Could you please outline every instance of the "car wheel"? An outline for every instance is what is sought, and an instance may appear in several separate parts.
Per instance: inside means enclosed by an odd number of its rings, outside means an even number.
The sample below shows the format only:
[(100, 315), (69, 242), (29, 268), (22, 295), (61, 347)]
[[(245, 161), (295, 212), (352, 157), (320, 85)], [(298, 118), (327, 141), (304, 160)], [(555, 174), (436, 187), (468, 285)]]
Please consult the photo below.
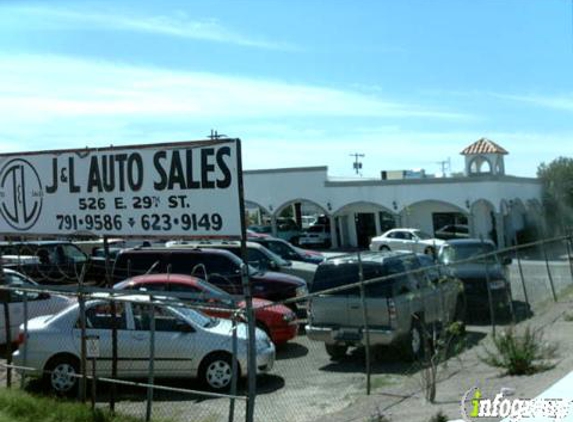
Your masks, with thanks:
[[(222, 391), (226, 390), (230, 387), (233, 375), (232, 372), (232, 360), (230, 355), (226, 353), (217, 353), (207, 356), (201, 364), (199, 372), (199, 378), (204, 385), (210, 389), (216, 391)], [(237, 373), (240, 373), (238, 366), (237, 367)]]
[(386, 245), (382, 245), (379, 247), (379, 251), (390, 251), (390, 247), (389, 247)]
[(326, 351), (329, 356), (334, 360), (340, 360), (345, 357), (348, 349), (348, 345), (332, 344), (325, 344)]
[(80, 364), (77, 358), (70, 356), (62, 356), (51, 359), (46, 366), (46, 372), (44, 376), (44, 380), (51, 390), (60, 395), (71, 395), (76, 392), (79, 382), (79, 378), (77, 377), (80, 373)]

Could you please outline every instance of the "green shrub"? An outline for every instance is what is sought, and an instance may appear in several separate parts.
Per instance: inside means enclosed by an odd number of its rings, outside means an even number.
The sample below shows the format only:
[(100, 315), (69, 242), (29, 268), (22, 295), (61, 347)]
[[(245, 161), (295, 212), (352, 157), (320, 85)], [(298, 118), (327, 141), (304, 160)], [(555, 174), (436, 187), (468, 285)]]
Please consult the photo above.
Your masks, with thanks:
[(81, 403), (46, 397), (40, 397), (26, 393), (17, 389), (10, 389), (0, 388), (0, 421), (23, 422), (134, 422), (139, 422), (140, 418), (118, 414), (111, 414), (108, 410), (98, 409), (92, 410), (89, 406)]
[(479, 356), (482, 361), (492, 366), (506, 369), (508, 375), (529, 375), (553, 367), (553, 365), (548, 361), (556, 356), (557, 345), (548, 343), (543, 341), (543, 333), (540, 329), (535, 330), (528, 326), (519, 334), (514, 327), (510, 327), (499, 334), (493, 337), (494, 351), (484, 346), (485, 356)]

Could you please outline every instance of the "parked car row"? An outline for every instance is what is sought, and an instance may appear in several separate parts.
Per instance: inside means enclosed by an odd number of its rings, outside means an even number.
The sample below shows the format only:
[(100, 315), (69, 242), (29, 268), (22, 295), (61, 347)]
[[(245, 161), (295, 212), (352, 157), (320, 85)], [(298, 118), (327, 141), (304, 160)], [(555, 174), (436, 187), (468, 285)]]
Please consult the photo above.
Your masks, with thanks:
[[(348, 255), (327, 260), (318, 265), (310, 284), (297, 277), (247, 265), (253, 289), (257, 337), (257, 373), (272, 370), (275, 347), (295, 337), (299, 329), (294, 311), (301, 311), (292, 304), (288, 307), (272, 302), (305, 297), (308, 287), (313, 295), (308, 304), (307, 336), (312, 340), (324, 342), (327, 353), (335, 360), (347, 354), (348, 347), (364, 345), (364, 318), (358, 284), (360, 273), (368, 280), (380, 278), (380, 282), (367, 284), (365, 290), (371, 345), (400, 346), (404, 355), (414, 360), (424, 353), (426, 330), (439, 331), (455, 320), (464, 320), (465, 308), (487, 314), (488, 294), (499, 309), (511, 307), (511, 290), (503, 268), (510, 260), (497, 260), (494, 243), (473, 239), (443, 242), (436, 253), (428, 254), (398, 250)], [(211, 242), (210, 244), (174, 245), (168, 248), (149, 248), (123, 249), (118, 252), (113, 269), (114, 288), (134, 292), (126, 294), (116, 314), (112, 314), (106, 296), (88, 301), (86, 322), (89, 335), (99, 335), (101, 365), (98, 370), (103, 377), (109, 375), (110, 337), (111, 321), (115, 321), (122, 346), (120, 376), (128, 378), (146, 375), (150, 329), (148, 297), (176, 297), (180, 300), (206, 306), (203, 312), (168, 304), (159, 305), (155, 308), (158, 376), (197, 376), (209, 389), (222, 390), (228, 387), (232, 378), (231, 329), (229, 319), (233, 308), (244, 309), (242, 276), (243, 262), (237, 257), (237, 242)], [(63, 394), (77, 388), (77, 380), (73, 375), (79, 372), (79, 310), (72, 300), (41, 294), (28, 297), (28, 304), (50, 299), (54, 305), (45, 305), (40, 312), (29, 311), (28, 335), (19, 337), (19, 349), (14, 355), (16, 364), (22, 364), (25, 355), (27, 365), (38, 369), (31, 375), (42, 376), (48, 370), (45, 380), (50, 388)], [(246, 375), (246, 325), (239, 321), (239, 346), (237, 356), (240, 376)], [(12, 285), (24, 284), (34, 286), (34, 282), (10, 270), (5, 270), (5, 280)], [(260, 252), (272, 263), (276, 258), (262, 251), (259, 243), (248, 243), (250, 251)], [(14, 322), (22, 323), (15, 314), (11, 334), (16, 337)], [(261, 260), (260, 256), (252, 252), (248, 259)]]
[[(214, 390), (224, 390), (228, 388), (234, 375), (232, 359), (236, 356), (239, 376), (247, 375), (247, 326), (243, 322), (237, 325), (237, 354), (233, 355), (232, 324), (229, 320), (209, 317), (202, 313), (182, 306), (156, 305), (153, 310), (155, 327), (154, 373), (159, 377), (196, 377), (207, 387)], [(121, 348), (121, 357), (116, 364), (119, 378), (134, 378), (147, 376), (149, 369), (150, 317), (149, 296), (125, 296), (125, 301), (116, 303), (115, 310), (105, 297), (89, 301), (85, 305), (86, 334), (98, 340), (99, 355), (96, 373), (100, 376), (109, 377), (112, 373), (112, 324), (117, 326), (117, 341)], [(20, 336), (19, 348), (13, 355), (14, 364), (34, 368), (28, 375), (42, 378), (53, 391), (60, 394), (70, 394), (77, 389), (80, 369), (81, 331), (79, 305), (75, 304), (55, 315), (42, 316), (29, 320), (27, 334)], [(275, 358), (275, 347), (263, 330), (256, 329), (256, 368), (258, 374), (271, 371)]]

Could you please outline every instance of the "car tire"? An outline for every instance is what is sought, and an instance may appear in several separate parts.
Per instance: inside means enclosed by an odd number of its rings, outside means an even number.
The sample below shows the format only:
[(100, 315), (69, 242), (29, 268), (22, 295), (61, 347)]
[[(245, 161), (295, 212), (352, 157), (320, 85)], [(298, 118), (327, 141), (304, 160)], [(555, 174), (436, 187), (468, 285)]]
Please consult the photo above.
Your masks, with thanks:
[[(199, 374), (199, 378), (202, 384), (210, 390), (215, 391), (226, 391), (230, 388), (232, 380), (232, 357), (227, 353), (222, 352), (218, 353), (214, 353), (207, 356), (200, 365)], [(237, 362), (237, 372), (239, 375), (240, 371)]]
[(346, 355), (347, 354), (348, 346), (347, 345), (333, 344), (325, 344), (326, 351), (329, 356), (330, 356), (332, 360), (339, 360), (343, 359)]
[(47, 387), (57, 395), (69, 396), (73, 396), (77, 391), (79, 383), (79, 378), (76, 376), (80, 374), (80, 362), (76, 357), (64, 355), (54, 357), (46, 364), (45, 368), (44, 381)]
[(389, 251), (391, 250), (389, 246), (385, 245), (381, 245), (378, 250), (382, 252)]

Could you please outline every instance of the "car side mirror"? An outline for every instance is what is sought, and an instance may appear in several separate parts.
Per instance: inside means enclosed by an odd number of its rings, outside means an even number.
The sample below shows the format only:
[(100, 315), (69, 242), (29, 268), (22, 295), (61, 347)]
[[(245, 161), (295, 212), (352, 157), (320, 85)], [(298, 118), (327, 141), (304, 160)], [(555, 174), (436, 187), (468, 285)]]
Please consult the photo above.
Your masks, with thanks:
[(47, 300), (51, 297), (49, 293), (45, 292), (40, 292), (38, 295), (37, 300)]
[(277, 271), (279, 269), (279, 265), (274, 261), (269, 261), (268, 263), (268, 267), (270, 270)]
[(502, 263), (504, 265), (511, 265), (512, 263), (512, 258), (507, 256), (505, 256), (504, 258), (503, 256)]

